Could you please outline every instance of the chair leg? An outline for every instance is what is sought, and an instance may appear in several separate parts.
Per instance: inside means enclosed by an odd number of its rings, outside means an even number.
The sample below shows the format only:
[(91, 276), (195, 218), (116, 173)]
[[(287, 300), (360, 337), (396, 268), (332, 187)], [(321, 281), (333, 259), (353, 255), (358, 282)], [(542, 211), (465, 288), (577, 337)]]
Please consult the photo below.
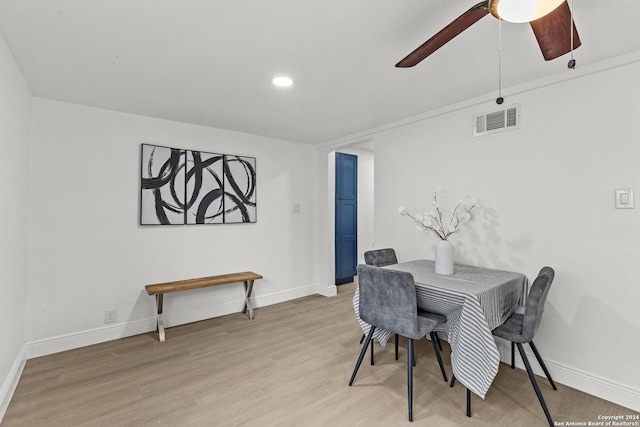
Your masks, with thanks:
[(372, 337), (371, 344), (371, 352), (370, 363), (373, 367), (374, 363), (374, 341)]
[(413, 351), (414, 347), (413, 339), (408, 338), (408, 358), (407, 362), (408, 378), (408, 417), (409, 421), (413, 421), (412, 409), (413, 393), (413, 373), (414, 355)]
[(448, 381), (446, 373), (438, 346), (437, 342), (438, 340), (436, 334), (433, 332), (431, 332), (430, 335), (434, 350), (436, 357), (438, 362), (445, 382), (447, 382)]
[(366, 337), (364, 333), (363, 333), (359, 342), (361, 345), (363, 342)]
[(397, 361), (399, 357), (399, 335), (397, 334), (395, 334), (395, 360)]
[(451, 388), (454, 387), (456, 378), (455, 379), (455, 375), (452, 374), (451, 383), (450, 381), (450, 386)]
[(554, 424), (547, 407), (546, 403), (537, 383), (535, 377), (528, 359), (526, 355), (523, 347), (521, 343), (516, 343), (517, 346), (524, 363), (531, 382), (544, 412), (550, 427), (554, 427)]
[(438, 345), (440, 351), (442, 351), (442, 347), (440, 339), (438, 335), (438, 332), (434, 332)]
[(366, 353), (368, 345), (372, 342), (372, 339), (375, 328), (376, 327), (372, 326), (364, 345), (361, 351), (355, 367), (350, 380), (349, 385), (350, 386), (352, 385), (363, 359)]
[(554, 390), (558, 390), (547, 368), (536, 347), (532, 340), (529, 344), (535, 355), (540, 365), (548, 379), (551, 385)]
[(412, 366), (415, 367), (416, 365), (415, 348), (415, 344), (412, 351)]
[(515, 351), (514, 353), (515, 347), (515, 343), (513, 342), (511, 342), (511, 369), (515, 369), (515, 355), (514, 357)]
[[(374, 341), (372, 341), (371, 344), (371, 365), (374, 365), (374, 352), (373, 345)], [(364, 339), (365, 339), (365, 334), (363, 333), (361, 338), (360, 340), (360, 344), (362, 344)], [(397, 350), (396, 349), (396, 354), (397, 354)], [(396, 356), (396, 361), (397, 359), (397, 355)]]

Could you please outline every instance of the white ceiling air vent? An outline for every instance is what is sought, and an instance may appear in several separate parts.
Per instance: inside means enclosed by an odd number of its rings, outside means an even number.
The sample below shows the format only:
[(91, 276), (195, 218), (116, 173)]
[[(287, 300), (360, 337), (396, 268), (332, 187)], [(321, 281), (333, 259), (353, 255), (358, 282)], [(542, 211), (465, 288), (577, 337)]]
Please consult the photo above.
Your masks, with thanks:
[(520, 128), (520, 108), (519, 104), (515, 104), (503, 109), (473, 116), (473, 137), (477, 136), (486, 135), (509, 130), (514, 130)]

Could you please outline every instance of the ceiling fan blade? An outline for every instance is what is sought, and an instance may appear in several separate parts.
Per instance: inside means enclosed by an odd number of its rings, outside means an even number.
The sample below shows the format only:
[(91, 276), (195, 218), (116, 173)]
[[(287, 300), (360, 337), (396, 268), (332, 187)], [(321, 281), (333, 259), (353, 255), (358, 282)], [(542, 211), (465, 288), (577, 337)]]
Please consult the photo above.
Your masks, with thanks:
[(488, 6), (489, 0), (485, 0), (477, 4), (465, 12), (399, 62), (396, 65), (396, 67), (412, 67), (416, 65), (476, 22), (489, 13), (489, 8)]
[[(529, 22), (532, 28), (545, 60), (549, 61), (572, 51), (571, 34), (572, 13), (566, 0), (562, 4), (549, 14), (537, 20)], [(582, 45), (574, 23), (573, 28), (573, 50)]]

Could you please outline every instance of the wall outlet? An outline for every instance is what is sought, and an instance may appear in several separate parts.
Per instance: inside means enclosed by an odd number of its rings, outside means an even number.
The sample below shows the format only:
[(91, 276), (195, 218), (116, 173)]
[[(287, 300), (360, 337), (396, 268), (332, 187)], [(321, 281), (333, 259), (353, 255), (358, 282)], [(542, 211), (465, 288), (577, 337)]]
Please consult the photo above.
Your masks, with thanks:
[(116, 318), (116, 310), (114, 309), (106, 309), (105, 312), (104, 322), (107, 323), (111, 323), (115, 322)]

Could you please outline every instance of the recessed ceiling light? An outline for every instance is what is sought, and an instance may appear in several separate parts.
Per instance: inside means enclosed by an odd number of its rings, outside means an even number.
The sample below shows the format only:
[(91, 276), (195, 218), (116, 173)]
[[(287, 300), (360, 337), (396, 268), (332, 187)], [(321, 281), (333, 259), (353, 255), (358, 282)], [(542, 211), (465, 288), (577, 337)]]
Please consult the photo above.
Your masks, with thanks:
[(272, 83), (276, 86), (281, 87), (289, 87), (293, 85), (293, 81), (291, 78), (284, 76), (277, 76), (272, 79)]

